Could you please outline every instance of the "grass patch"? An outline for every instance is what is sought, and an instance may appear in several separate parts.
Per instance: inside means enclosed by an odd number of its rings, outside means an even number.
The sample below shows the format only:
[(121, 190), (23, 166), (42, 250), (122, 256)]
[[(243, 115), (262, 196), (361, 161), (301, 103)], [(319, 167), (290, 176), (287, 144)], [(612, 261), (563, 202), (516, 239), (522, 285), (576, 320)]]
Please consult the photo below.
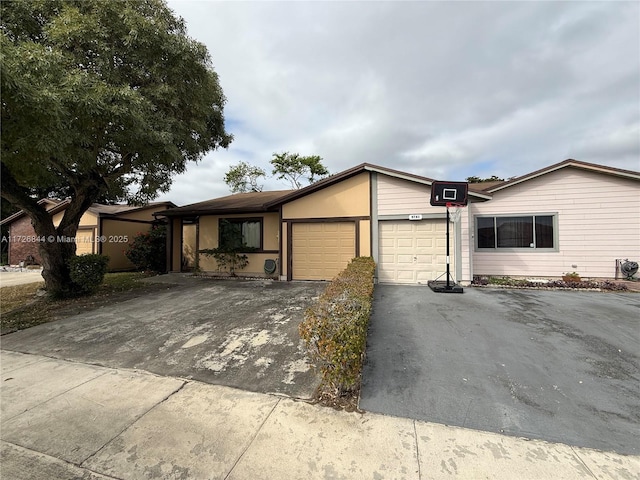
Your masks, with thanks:
[(140, 282), (147, 274), (136, 272), (112, 273), (106, 274), (103, 284), (92, 295), (71, 299), (54, 300), (46, 296), (38, 296), (37, 291), (45, 284), (41, 283), (29, 284), (0, 288), (2, 312), (0, 319), (0, 334), (5, 334), (68, 317), (88, 310), (110, 305), (133, 298), (145, 293), (171, 288), (171, 285)]
[(44, 282), (36, 282), (34, 283), (17, 285), (13, 286), (8, 286), (0, 288), (0, 315), (4, 316), (6, 314), (17, 308), (25, 305), (29, 302), (34, 300), (37, 291), (44, 286)]

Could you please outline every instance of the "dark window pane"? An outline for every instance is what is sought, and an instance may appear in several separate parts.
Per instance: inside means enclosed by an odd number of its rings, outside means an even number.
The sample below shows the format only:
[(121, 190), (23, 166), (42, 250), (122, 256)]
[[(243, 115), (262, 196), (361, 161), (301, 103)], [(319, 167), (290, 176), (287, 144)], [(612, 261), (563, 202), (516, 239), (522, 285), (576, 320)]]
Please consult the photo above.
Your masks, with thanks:
[(498, 248), (530, 248), (533, 243), (533, 217), (496, 217), (497, 237), (497, 244)]
[(219, 245), (224, 248), (231, 248), (248, 247), (252, 249), (258, 249), (262, 246), (260, 245), (261, 233), (261, 221), (248, 221), (230, 219), (220, 220), (219, 226), (220, 230), (219, 235)]
[(536, 226), (536, 248), (553, 248), (554, 246), (553, 242), (554, 238), (553, 225), (553, 216), (535, 216)]
[(477, 225), (477, 232), (478, 248), (495, 248), (495, 242), (494, 217), (476, 217)]
[(221, 220), (219, 224), (220, 230), (220, 237), (219, 239), (220, 243), (220, 247), (225, 248), (236, 248), (242, 245), (242, 231), (240, 223), (234, 222), (227, 220)]

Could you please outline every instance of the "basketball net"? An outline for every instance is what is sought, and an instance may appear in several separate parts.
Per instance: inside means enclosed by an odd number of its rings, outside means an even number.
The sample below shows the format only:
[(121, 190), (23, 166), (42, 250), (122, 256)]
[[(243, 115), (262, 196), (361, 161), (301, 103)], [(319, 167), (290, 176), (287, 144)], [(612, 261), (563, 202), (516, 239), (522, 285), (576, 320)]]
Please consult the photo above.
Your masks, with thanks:
[(464, 209), (464, 205), (454, 204), (450, 204), (452, 203), (446, 205), (447, 208), (449, 213), (449, 217), (451, 222), (456, 223), (460, 221), (462, 210), (463, 207)]

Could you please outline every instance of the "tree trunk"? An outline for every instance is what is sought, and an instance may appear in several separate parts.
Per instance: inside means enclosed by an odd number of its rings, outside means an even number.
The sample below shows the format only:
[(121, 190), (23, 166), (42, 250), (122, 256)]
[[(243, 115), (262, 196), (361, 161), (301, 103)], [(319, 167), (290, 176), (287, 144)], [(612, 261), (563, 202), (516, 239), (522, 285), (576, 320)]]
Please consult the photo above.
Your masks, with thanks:
[(43, 276), (48, 294), (55, 297), (66, 297), (73, 296), (77, 293), (70, 276), (69, 261), (76, 253), (76, 244), (70, 239), (75, 239), (81, 218), (101, 192), (98, 185), (99, 179), (90, 178), (82, 178), (72, 186), (76, 195), (71, 199), (57, 228), (54, 226), (52, 216), (42, 205), (38, 204), (36, 199), (31, 198), (27, 190), (19, 185), (5, 165), (1, 163), (2, 169), (2, 197), (24, 211), (30, 218), (36, 234), (40, 239), (39, 250), (43, 264)]
[(45, 287), (49, 295), (56, 298), (61, 298), (73, 296), (75, 290), (70, 276), (69, 261), (75, 254), (75, 244), (59, 242), (56, 236), (54, 241), (47, 241), (40, 243), (39, 251), (42, 261), (43, 270), (42, 275), (45, 281)]

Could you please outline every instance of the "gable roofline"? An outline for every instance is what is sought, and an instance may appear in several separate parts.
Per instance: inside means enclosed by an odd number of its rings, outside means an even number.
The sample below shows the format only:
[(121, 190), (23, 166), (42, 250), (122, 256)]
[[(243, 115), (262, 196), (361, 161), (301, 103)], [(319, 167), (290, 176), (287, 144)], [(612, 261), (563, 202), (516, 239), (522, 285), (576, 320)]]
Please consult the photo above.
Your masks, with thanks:
[[(67, 199), (63, 200), (42, 198), (36, 202), (40, 205), (49, 204), (49, 208), (45, 207), (48, 213), (53, 214), (57, 213), (63, 210), (67, 207), (71, 200)], [(25, 210), (21, 210), (0, 221), (0, 225), (2, 226), (10, 224), (26, 215)]]
[(170, 201), (162, 201), (160, 202), (151, 202), (145, 205), (137, 206), (125, 205), (121, 204), (109, 205), (94, 203), (88, 210), (86, 210), (103, 217), (116, 217), (120, 215), (136, 212), (149, 209), (155, 209), (165, 205), (169, 208), (174, 208), (178, 206)]
[(291, 190), (275, 190), (277, 191), (254, 192), (238, 193), (212, 199), (154, 213), (158, 216), (175, 217), (210, 215), (240, 214), (245, 213), (262, 213), (276, 210), (269, 205), (280, 198), (291, 193)]
[[(330, 176), (301, 189), (293, 191), (289, 194), (282, 197), (267, 204), (269, 207), (283, 204), (310, 194), (322, 189), (330, 186), (366, 171), (378, 173), (392, 177), (412, 182), (431, 186), (436, 180), (430, 178), (375, 165), (367, 163), (363, 163), (359, 165)], [(470, 185), (469, 190), (469, 195), (475, 197), (485, 200), (493, 198), (489, 193), (475, 190)]]
[(582, 170), (587, 171), (640, 181), (640, 172), (632, 171), (596, 164), (570, 159), (568, 159), (561, 162), (507, 181), (486, 189), (487, 192), (492, 193), (524, 182), (565, 168), (576, 168)]
[[(176, 206), (173, 202), (168, 201), (154, 202), (141, 206), (117, 205), (107, 205), (94, 203), (86, 210), (99, 216), (109, 216), (113, 217), (122, 214), (152, 208), (156, 208), (162, 205), (168, 205), (172, 207)], [(41, 205), (47, 203), (53, 206), (46, 211), (51, 215), (54, 215), (66, 209), (71, 202), (70, 199), (61, 200), (41, 199), (37, 203)], [(26, 215), (25, 210), (20, 210), (0, 222), (2, 226), (13, 223), (13, 222)], [(115, 207), (112, 212), (109, 212), (110, 207)]]

